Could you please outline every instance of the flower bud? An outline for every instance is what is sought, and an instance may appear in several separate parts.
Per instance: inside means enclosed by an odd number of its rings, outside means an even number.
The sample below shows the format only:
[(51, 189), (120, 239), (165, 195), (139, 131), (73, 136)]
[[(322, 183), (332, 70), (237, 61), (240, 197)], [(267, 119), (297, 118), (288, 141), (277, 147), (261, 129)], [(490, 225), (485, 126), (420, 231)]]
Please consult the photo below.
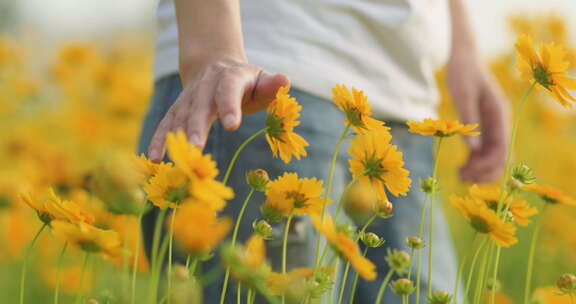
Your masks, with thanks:
[(267, 172), (265, 170), (261, 169), (250, 170), (246, 175), (246, 179), (249, 186), (253, 189), (257, 191), (264, 192), (269, 181), (269, 177)]
[(264, 218), (268, 221), (274, 222), (278, 222), (282, 219), (282, 215), (281, 211), (276, 209), (268, 204), (264, 203), (266, 204), (261, 205), (260, 210), (261, 213)]
[(448, 304), (451, 302), (452, 296), (448, 293), (444, 291), (434, 291), (428, 299), (428, 304)]
[(558, 280), (556, 284), (559, 290), (563, 293), (576, 293), (576, 275), (567, 273), (561, 276)]
[(410, 248), (415, 249), (419, 249), (424, 247), (424, 241), (420, 238), (416, 236), (411, 236), (413, 237), (407, 237), (406, 239), (406, 243)]
[(390, 218), (392, 215), (393, 209), (393, 205), (390, 201), (386, 200), (382, 200), (377, 202), (377, 210), (378, 216), (384, 219)]
[(254, 231), (258, 234), (265, 240), (270, 239), (273, 233), (272, 227), (270, 225), (266, 220), (257, 220), (259, 221), (254, 221), (252, 225)]
[(437, 180), (432, 177), (428, 177), (424, 179), (421, 179), (420, 182), (420, 188), (422, 191), (423, 192), (429, 194), (438, 190), (438, 184)]
[(349, 190), (345, 192), (344, 203), (344, 209), (347, 215), (356, 222), (363, 222), (370, 218), (374, 214), (376, 205), (378, 200), (376, 193), (371, 186), (364, 183), (356, 183), (351, 186)]
[(405, 295), (410, 295), (415, 289), (413, 282), (409, 279), (405, 278), (401, 278), (391, 283), (391, 288), (394, 293), (400, 295), (404, 296)]
[(513, 168), (512, 170), (510, 179), (508, 183), (512, 189), (518, 189), (526, 185), (533, 184), (536, 179), (533, 174), (532, 169), (522, 163)]
[(501, 285), (499, 280), (495, 280), (492, 278), (491, 278), (487, 280), (486, 284), (486, 288), (489, 290), (496, 292), (500, 290), (501, 289)]
[(390, 250), (388, 247), (387, 255), (385, 259), (391, 269), (393, 269), (396, 273), (400, 275), (407, 271), (407, 269), (410, 265), (410, 255), (404, 251), (400, 251), (396, 249)]
[(385, 240), (374, 233), (370, 232), (366, 233), (363, 233), (359, 236), (362, 241), (367, 247), (374, 248), (378, 247), (384, 244)]
[(185, 266), (180, 264), (176, 264), (174, 267), (174, 276), (177, 280), (182, 282), (186, 282), (190, 280), (190, 276), (189, 271)]

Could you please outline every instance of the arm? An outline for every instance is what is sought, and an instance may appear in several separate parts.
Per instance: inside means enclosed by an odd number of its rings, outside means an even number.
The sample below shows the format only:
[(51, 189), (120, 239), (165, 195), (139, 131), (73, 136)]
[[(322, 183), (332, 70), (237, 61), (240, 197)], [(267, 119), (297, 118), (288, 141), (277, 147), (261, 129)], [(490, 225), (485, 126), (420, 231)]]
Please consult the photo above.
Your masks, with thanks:
[(239, 1), (227, 0), (175, 0), (175, 5), (179, 39), (179, 67), (183, 90), (160, 123), (149, 146), (149, 158), (160, 162), (165, 152), (165, 138), (167, 133), (181, 129), (185, 131), (190, 141), (202, 149), (211, 126), (216, 119), (220, 119), (224, 127), (230, 131), (236, 130), (241, 122), (242, 113), (249, 113), (262, 110), (272, 101), (278, 88), (290, 83), (285, 75), (273, 75), (264, 71), (259, 67), (248, 64), (245, 54), (241, 29)]
[(471, 150), (467, 161), (461, 169), (461, 177), (465, 180), (473, 182), (489, 182), (498, 178), (504, 169), (505, 157), (508, 142), (507, 105), (503, 94), (480, 60), (474, 38), (462, 0), (450, 0), (450, 7), (452, 26), (452, 36), (451, 55), (447, 67), (447, 83), (460, 117), (464, 123), (480, 123), (482, 134), (480, 138), (467, 138), (469, 146)]

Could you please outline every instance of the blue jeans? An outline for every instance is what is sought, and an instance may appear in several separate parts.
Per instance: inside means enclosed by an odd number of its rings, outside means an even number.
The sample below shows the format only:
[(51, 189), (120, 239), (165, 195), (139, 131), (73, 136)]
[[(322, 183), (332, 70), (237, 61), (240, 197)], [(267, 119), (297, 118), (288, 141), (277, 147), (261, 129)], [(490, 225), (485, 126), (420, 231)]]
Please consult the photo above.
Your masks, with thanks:
[[(286, 171), (295, 172), (304, 177), (315, 177), (326, 180), (334, 147), (344, 128), (343, 115), (331, 102), (293, 88), (290, 93), (302, 106), (300, 125), (296, 129), (311, 145), (307, 148), (308, 156), (300, 161), (293, 160), (289, 165), (273, 157), (264, 136), (258, 137), (241, 153), (227, 183), (235, 190), (235, 198), (229, 202), (223, 213), (234, 220), (249, 189), (245, 181), (245, 172), (259, 168), (265, 169), (273, 179)], [(431, 175), (432, 159), (432, 139), (408, 133), (404, 124), (388, 123), (392, 128), (393, 141), (404, 154), (407, 169), (411, 172), (413, 186), (408, 196), (394, 201), (394, 216), (386, 220), (377, 220), (367, 229), (378, 234), (386, 240), (385, 246), (368, 250), (368, 257), (377, 265), (378, 279), (372, 282), (359, 280), (355, 303), (373, 303), (382, 279), (388, 271), (385, 261), (386, 248), (397, 248), (407, 250), (404, 239), (418, 234), (419, 220), (424, 197), (418, 186), (418, 180)], [(241, 127), (236, 132), (228, 132), (217, 122), (212, 126), (204, 152), (211, 153), (217, 164), (222, 175), (237, 148), (247, 137), (264, 127), (265, 112), (253, 114), (244, 115)], [(139, 144), (138, 153), (145, 153), (157, 126), (182, 89), (179, 76), (173, 75), (157, 80), (149, 111), (144, 121)], [(451, 239), (441, 209), (437, 205), (435, 213), (434, 289), (451, 291), (456, 270)], [(289, 232), (287, 268), (310, 266), (314, 261), (315, 251), (315, 233), (307, 217), (296, 217), (294, 221), (294, 229)], [(252, 232), (252, 222), (260, 218), (259, 207), (266, 198), (260, 193), (256, 193), (247, 208), (239, 230), (239, 241), (243, 243)], [(332, 200), (336, 201), (345, 185), (350, 179), (347, 162), (347, 145), (343, 144), (334, 172)], [(267, 243), (267, 254), (274, 270), (279, 271), (281, 263), (281, 240), (282, 224), (274, 225), (275, 238)], [(150, 252), (153, 227), (159, 210), (154, 207), (143, 219), (143, 231), (146, 252)], [(222, 282), (222, 277), (204, 289), (204, 303), (218, 303)], [(427, 252), (423, 250), (423, 273), (421, 289), (426, 293), (427, 264)], [(387, 290), (383, 303), (400, 303), (401, 299)], [(219, 266), (218, 253), (212, 259), (204, 263), (203, 268), (208, 269)], [(236, 289), (232, 283), (228, 289), (227, 302), (234, 302)], [(182, 257), (175, 253), (175, 260), (182, 262)], [(423, 293), (422, 302), (426, 299)]]

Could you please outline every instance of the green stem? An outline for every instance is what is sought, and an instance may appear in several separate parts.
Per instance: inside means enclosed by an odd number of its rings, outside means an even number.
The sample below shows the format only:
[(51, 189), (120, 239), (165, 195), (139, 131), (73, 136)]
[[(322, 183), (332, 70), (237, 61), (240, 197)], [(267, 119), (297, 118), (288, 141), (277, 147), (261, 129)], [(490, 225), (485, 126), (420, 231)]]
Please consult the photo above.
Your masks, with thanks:
[(195, 274), (196, 270), (199, 260), (196, 256), (192, 261), (187, 268), (189, 270), (189, 274), (193, 277), (195, 277)]
[(136, 280), (137, 268), (139, 258), (141, 237), (141, 223), (144, 212), (140, 212), (137, 219), (137, 230), (135, 242), (134, 247), (132, 271), (131, 284), (131, 298), (130, 303), (135, 304), (136, 286)]
[(58, 304), (59, 300), (59, 294), (61, 279), (61, 271), (63, 260), (64, 255), (68, 245), (67, 241), (62, 248), (58, 258), (57, 266), (56, 281), (54, 296), (54, 304)]
[(485, 238), (484, 240), (479, 246), (473, 256), (470, 266), (464, 292), (464, 299), (466, 299), (470, 290), (473, 275), (476, 269), (476, 265), (479, 255), (484, 248), (487, 243), (488, 239), (489, 238)]
[(85, 253), (83, 264), (79, 281), (77, 294), (75, 302), (76, 304), (80, 304), (82, 300), (83, 294), (83, 293), (82, 289), (86, 270), (90, 255), (90, 254), (87, 250)]
[(357, 235), (355, 241), (357, 242), (362, 234), (364, 234), (369, 225), (375, 220), (378, 215), (376, 214), (375, 214), (371, 216), (361, 229), (359, 233)]
[(543, 221), (545, 210), (546, 212), (547, 203), (545, 203), (540, 215), (534, 228), (530, 245), (528, 260), (527, 272), (524, 291), (524, 304), (529, 303), (530, 297), (531, 285), (533, 270), (534, 259), (536, 246)]
[[(336, 145), (332, 156), (331, 165), (329, 171), (326, 190), (323, 203), (321, 216), (321, 220), (324, 221), (326, 211), (326, 207), (329, 199), (332, 188), (335, 166), (338, 156), (340, 147), (347, 135), (350, 128), (348, 124), (345, 129), (341, 135)], [(320, 250), (321, 234), (317, 233), (316, 243), (315, 262), (315, 269), (318, 269), (319, 264), (320, 260)]]
[(168, 297), (166, 302), (171, 303), (172, 280), (172, 276), (173, 256), (172, 258), (173, 252), (173, 245), (174, 227), (174, 223), (177, 211), (177, 209), (173, 209), (173, 212), (171, 217), (170, 226), (168, 252), (168, 268), (167, 277), (168, 275), (167, 282), (167, 295)]
[(261, 134), (267, 131), (268, 127), (266, 127), (258, 131), (249, 137), (238, 147), (233, 156), (225, 172), (225, 174), (223, 180), (223, 184), (227, 184), (230, 174), (239, 155), (242, 150), (253, 140)]
[[(293, 217), (293, 213), (291, 211), (287, 219), (286, 224), (284, 231), (284, 233), (282, 245), (282, 274), (286, 274), (286, 267), (287, 249), (287, 245), (288, 235), (290, 227), (291, 222)], [(283, 294), (282, 299), (282, 303), (284, 304), (285, 302), (285, 297)]]
[[(235, 247), (240, 224), (244, 214), (247, 206), (254, 192), (254, 188), (250, 188), (250, 190), (244, 201), (240, 211), (237, 218), (233, 232), (232, 241), (232, 247)], [(230, 269), (231, 268), (227, 267), (222, 288), (222, 291), (220, 297), (220, 304), (224, 303), (227, 291), (230, 273)]]
[(482, 295), (484, 290), (485, 284), (486, 271), (487, 267), (486, 268), (488, 258), (490, 255), (490, 251), (492, 250), (488, 250), (483, 253), (482, 261), (480, 267), (480, 274), (477, 280), (476, 284), (476, 288), (474, 297), (473, 304), (479, 304), (482, 299)]
[(433, 218), (435, 197), (436, 193), (436, 189), (438, 185), (437, 180), (437, 176), (439, 160), (440, 150), (443, 138), (439, 136), (438, 140), (435, 155), (435, 159), (432, 178), (434, 183), (430, 195), (430, 206), (429, 229), (429, 256), (428, 267), (427, 296), (431, 298), (432, 292), (432, 276), (433, 254)]
[[(334, 297), (337, 290), (336, 288), (332, 288), (332, 289), (329, 293), (329, 302), (327, 303), (334, 303)], [(338, 270), (340, 266), (340, 259), (336, 259), (334, 263), (335, 265), (333, 269)], [(333, 260), (332, 258), (329, 264), (330, 265), (331, 265)]]
[(36, 242), (43, 231), (47, 226), (47, 225), (48, 224), (44, 223), (43, 224), (34, 236), (30, 243), (29, 244), (25, 254), (24, 261), (23, 261), (21, 277), (20, 284), (20, 295), (19, 299), (20, 299), (19, 303), (22, 304), (24, 303), (24, 298), (25, 292), (24, 294), (25, 285), (27, 270), (27, 266), (29, 257)]
[(237, 284), (237, 304), (241, 304), (241, 284), (239, 281)]
[[(421, 250), (423, 248), (418, 248), (417, 251), (417, 267), (416, 290), (416, 303), (420, 303), (420, 291), (421, 271), (421, 261), (422, 257)], [(423, 231), (425, 222), (425, 218), (427, 206), (427, 204), (429, 197), (427, 194), (424, 199), (423, 206), (421, 211), (419, 229), (418, 238), (422, 240)]]
[(390, 280), (392, 276), (394, 271), (391, 269), (390, 269), (382, 282), (379, 288), (379, 289), (376, 300), (374, 303), (376, 304), (380, 304), (382, 301), (383, 296), (384, 296), (387, 285)]
[(247, 295), (246, 300), (247, 304), (252, 304), (254, 300), (254, 292), (252, 288), (250, 288), (247, 293)]
[(408, 304), (408, 295), (403, 295), (402, 298), (402, 304)]
[(347, 262), (345, 268), (342, 279), (340, 287), (340, 291), (337, 304), (341, 304), (342, 302), (343, 296), (347, 281), (347, 277), (349, 272), (350, 266), (350, 262)]
[(161, 209), (156, 219), (154, 230), (152, 246), (151, 260), (150, 271), (151, 277), (149, 281), (149, 296), (148, 303), (153, 304), (157, 302), (157, 296), (156, 275), (157, 270), (159, 261), (161, 265), (161, 262), (158, 258), (159, 252), (158, 252), (160, 244), (160, 237), (162, 225), (167, 212), (167, 208), (163, 208), (165, 209)]
[[(354, 300), (355, 296), (355, 292), (357, 287), (357, 284), (359, 276), (358, 272), (355, 272), (353, 283), (351, 291), (350, 299), (349, 300), (349, 304), (352, 304)], [(363, 256), (365, 257), (367, 253), (368, 249), (368, 247), (366, 246), (363, 252)]]

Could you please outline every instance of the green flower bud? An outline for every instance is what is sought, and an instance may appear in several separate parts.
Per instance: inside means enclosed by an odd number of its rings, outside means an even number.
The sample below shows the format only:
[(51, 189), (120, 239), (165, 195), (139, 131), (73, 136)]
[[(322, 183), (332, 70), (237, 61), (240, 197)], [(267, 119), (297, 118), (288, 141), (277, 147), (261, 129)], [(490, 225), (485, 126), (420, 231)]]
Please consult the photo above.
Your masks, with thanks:
[(568, 294), (572, 293), (576, 293), (576, 275), (567, 273), (561, 276), (558, 280), (556, 286), (557, 284), (558, 289), (563, 293), (568, 293)]
[(513, 188), (511, 189), (516, 189), (520, 188), (525, 185), (532, 184), (536, 179), (533, 174), (532, 169), (522, 163), (512, 169), (511, 178), (508, 184)]
[(387, 254), (385, 259), (390, 268), (394, 270), (398, 274), (400, 275), (406, 272), (408, 267), (410, 266), (410, 255), (404, 251), (400, 251), (396, 249), (390, 250), (388, 247)]
[(438, 188), (439, 188), (437, 180), (432, 177), (428, 177), (424, 179), (420, 179), (420, 188), (422, 192), (429, 194), (433, 192), (437, 192)]
[(366, 233), (361, 233), (360, 238), (364, 244), (368, 247), (373, 248), (380, 247), (383, 243), (384, 245), (385, 240), (374, 233), (370, 232)]
[(448, 293), (444, 291), (436, 291), (432, 293), (432, 294), (428, 299), (428, 304), (448, 304), (451, 302), (452, 296)]
[(270, 239), (273, 233), (272, 228), (269, 223), (265, 220), (257, 220), (259, 221), (254, 221), (252, 225), (254, 231), (259, 234), (262, 238), (266, 240)]
[(401, 278), (391, 283), (391, 288), (394, 293), (400, 295), (404, 296), (405, 295), (410, 295), (415, 289), (413, 282), (409, 279), (405, 278)]
[(253, 170), (249, 171), (246, 175), (246, 178), (248, 185), (252, 188), (257, 191), (264, 192), (269, 181), (269, 177), (267, 172), (265, 170), (261, 169), (255, 169), (257, 170)]
[(260, 211), (263, 217), (267, 220), (273, 222), (278, 222), (282, 219), (282, 215), (281, 211), (278, 210), (271, 206), (267, 204), (263, 204), (260, 208)]
[(410, 248), (415, 249), (419, 249), (424, 247), (424, 241), (420, 238), (416, 236), (411, 236), (413, 237), (407, 237), (406, 239), (406, 243)]

